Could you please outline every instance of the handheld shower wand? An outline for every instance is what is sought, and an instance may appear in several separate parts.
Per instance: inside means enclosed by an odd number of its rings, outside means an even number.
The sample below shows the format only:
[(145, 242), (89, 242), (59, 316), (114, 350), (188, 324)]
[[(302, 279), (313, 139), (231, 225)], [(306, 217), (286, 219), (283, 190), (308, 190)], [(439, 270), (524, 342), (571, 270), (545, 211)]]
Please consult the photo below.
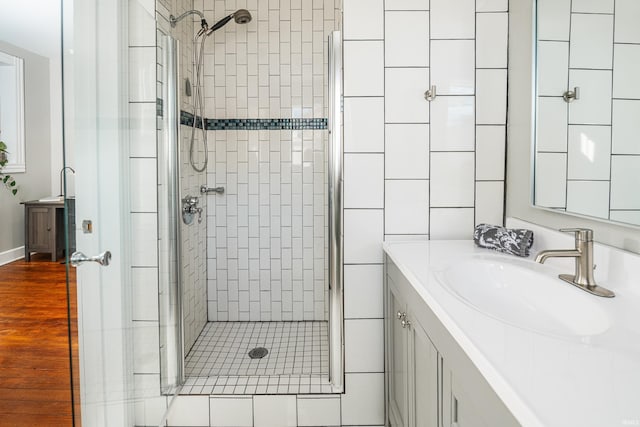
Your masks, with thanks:
[(210, 35), (217, 30), (223, 27), (233, 18), (237, 24), (245, 24), (249, 23), (252, 19), (251, 13), (245, 9), (239, 9), (233, 13), (223, 18), (218, 21), (209, 29), (205, 33), (206, 37)]
[[(237, 24), (245, 24), (251, 21), (252, 17), (249, 11), (245, 9), (240, 9), (218, 21), (213, 26), (209, 28), (201, 12), (197, 11), (192, 11), (186, 12), (186, 14), (193, 13), (197, 14), (202, 18), (201, 23), (201, 28), (194, 37), (193, 41), (194, 45), (194, 64), (193, 75), (195, 83), (194, 112), (193, 111), (194, 118), (191, 130), (191, 134), (189, 152), (189, 161), (193, 169), (197, 172), (204, 172), (208, 164), (208, 146), (206, 124), (204, 121), (204, 109), (203, 90), (201, 86), (202, 76), (204, 44), (207, 37), (217, 30), (223, 27), (233, 18)], [(195, 146), (196, 127), (201, 127), (204, 155), (204, 161), (201, 167), (196, 165), (194, 145)], [(181, 20), (184, 14), (179, 17), (171, 20), (172, 23)], [(202, 36), (199, 49), (196, 41)]]

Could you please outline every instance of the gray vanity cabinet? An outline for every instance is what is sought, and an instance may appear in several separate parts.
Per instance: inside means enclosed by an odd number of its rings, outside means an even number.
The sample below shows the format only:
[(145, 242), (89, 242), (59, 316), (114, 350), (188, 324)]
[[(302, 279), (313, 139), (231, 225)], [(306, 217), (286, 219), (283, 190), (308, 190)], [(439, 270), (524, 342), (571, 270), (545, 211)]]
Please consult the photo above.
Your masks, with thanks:
[(415, 421), (412, 425), (416, 427), (437, 427), (438, 397), (438, 362), (439, 356), (437, 350), (420, 324), (416, 322), (409, 326), (410, 357), (413, 374), (410, 377), (410, 388), (414, 393), (412, 400), (413, 406), (412, 413)]
[(493, 426), (508, 427), (520, 425), (496, 394), (480, 372), (394, 263), (387, 258), (385, 284), (385, 332), (387, 375), (387, 425), (393, 427), (484, 427)]
[(437, 351), (424, 330), (414, 319), (411, 312), (401, 298), (392, 280), (388, 280), (388, 289), (387, 293), (388, 311), (386, 318), (389, 383), (388, 403), (390, 424), (394, 427), (438, 427), (438, 355)]
[(442, 397), (442, 425), (454, 427), (489, 427), (483, 420), (483, 414), (478, 407), (455, 373), (449, 367), (446, 360), (442, 359), (440, 367), (441, 375)]
[(387, 295), (388, 308), (385, 323), (387, 334), (387, 341), (388, 386), (389, 390), (388, 399), (389, 418), (393, 427), (409, 427), (409, 377), (408, 366), (409, 362), (408, 351), (408, 333), (402, 326), (399, 314), (406, 312), (406, 304), (397, 297), (397, 293), (393, 291), (392, 284), (390, 280)]

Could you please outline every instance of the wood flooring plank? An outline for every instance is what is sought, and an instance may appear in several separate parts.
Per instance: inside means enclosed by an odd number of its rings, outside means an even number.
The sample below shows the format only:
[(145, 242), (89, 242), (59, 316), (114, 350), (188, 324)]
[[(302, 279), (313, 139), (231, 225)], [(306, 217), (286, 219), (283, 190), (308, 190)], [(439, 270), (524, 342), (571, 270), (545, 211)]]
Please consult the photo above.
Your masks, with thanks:
[[(50, 262), (47, 256), (39, 255), (32, 256), (32, 262), (18, 261), (0, 267), (0, 426), (72, 426), (71, 389), (68, 340), (66, 268), (64, 264)], [(70, 268), (72, 330), (77, 330), (75, 295), (75, 270)], [(74, 356), (74, 366), (77, 366), (77, 351)], [(77, 350), (77, 332), (73, 347)]]

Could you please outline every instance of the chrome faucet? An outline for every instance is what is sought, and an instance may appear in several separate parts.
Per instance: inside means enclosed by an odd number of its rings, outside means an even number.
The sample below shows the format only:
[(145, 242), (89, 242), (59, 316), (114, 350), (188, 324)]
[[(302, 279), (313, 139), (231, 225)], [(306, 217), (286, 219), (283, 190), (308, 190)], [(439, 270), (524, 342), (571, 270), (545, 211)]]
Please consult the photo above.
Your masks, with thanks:
[(561, 229), (562, 232), (575, 232), (575, 249), (559, 250), (546, 250), (539, 252), (536, 256), (535, 261), (542, 264), (550, 257), (571, 257), (575, 258), (575, 275), (565, 274), (560, 274), (559, 278), (585, 291), (598, 296), (605, 297), (614, 297), (616, 293), (597, 285), (593, 276), (594, 265), (593, 262), (593, 231), (589, 229), (573, 228), (568, 229)]
[(60, 194), (58, 195), (62, 196), (64, 195), (63, 188), (63, 177), (65, 177), (64, 172), (65, 174), (65, 170), (69, 169), (73, 173), (75, 174), (75, 170), (71, 167), (70, 166), (66, 166), (62, 168), (60, 172)]

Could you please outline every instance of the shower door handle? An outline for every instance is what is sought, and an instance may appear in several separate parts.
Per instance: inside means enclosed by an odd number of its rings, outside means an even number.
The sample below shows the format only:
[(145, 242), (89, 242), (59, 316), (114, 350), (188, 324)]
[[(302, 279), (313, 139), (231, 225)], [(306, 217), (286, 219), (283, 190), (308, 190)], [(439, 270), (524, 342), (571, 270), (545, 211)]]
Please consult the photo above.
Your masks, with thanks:
[(110, 251), (106, 251), (98, 255), (91, 257), (86, 256), (83, 252), (78, 251), (73, 253), (70, 259), (70, 263), (73, 267), (77, 267), (86, 262), (96, 262), (103, 266), (108, 266), (111, 260), (112, 256)]

